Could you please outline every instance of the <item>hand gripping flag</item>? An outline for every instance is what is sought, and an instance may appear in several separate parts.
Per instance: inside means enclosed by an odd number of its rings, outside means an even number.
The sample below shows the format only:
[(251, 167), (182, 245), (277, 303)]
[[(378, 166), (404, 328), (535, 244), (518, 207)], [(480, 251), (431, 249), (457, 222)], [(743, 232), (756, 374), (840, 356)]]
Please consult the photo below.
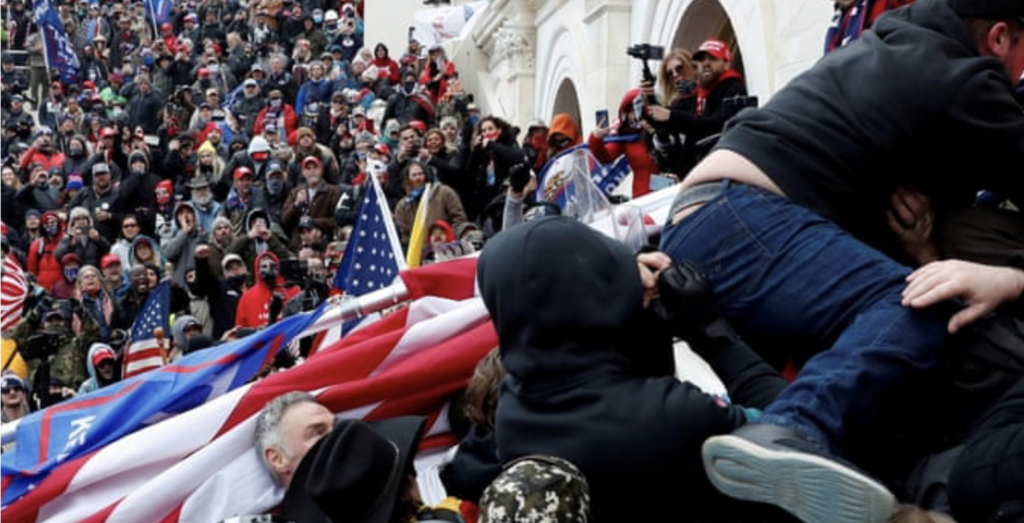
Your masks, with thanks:
[(427, 414), (429, 431), (421, 447), (440, 448), (454, 443), (443, 412), (452, 393), (466, 386), (478, 361), (498, 342), (481, 300), (473, 296), (476, 259), (464, 258), (401, 273), (414, 302), (314, 355), (304, 363), (237, 390), (176, 417), (146, 428), (60, 467), (38, 487), (2, 512), (5, 521), (99, 522), (180, 521), (215, 522), (234, 515), (263, 513), (275, 507), (283, 497), (253, 450), (254, 419), (259, 410), (273, 397), (292, 390), (311, 391), (340, 418), (382, 419), (405, 414)]
[(47, 66), (58, 70), (62, 81), (65, 85), (78, 84), (80, 64), (73, 45), (55, 9), (53, 0), (32, 0), (33, 20), (42, 32)]
[[(326, 304), (317, 310), (289, 317), (251, 336), (190, 354), (177, 362), (57, 404), (22, 419), (17, 428), (15, 449), (5, 454), (1, 465), (3, 490), (2, 499), (4, 521), (33, 521), (38, 510), (68, 489), (77, 485), (73, 480), (74, 474), (95, 451), (143, 428), (201, 405), (248, 382), (274, 357), (280, 348), (313, 324), (325, 308)], [(144, 443), (144, 452), (150, 452), (157, 458), (163, 455), (160, 447), (176, 445), (173, 441), (149, 440)], [(192, 436), (187, 430), (179, 436), (189, 440)]]

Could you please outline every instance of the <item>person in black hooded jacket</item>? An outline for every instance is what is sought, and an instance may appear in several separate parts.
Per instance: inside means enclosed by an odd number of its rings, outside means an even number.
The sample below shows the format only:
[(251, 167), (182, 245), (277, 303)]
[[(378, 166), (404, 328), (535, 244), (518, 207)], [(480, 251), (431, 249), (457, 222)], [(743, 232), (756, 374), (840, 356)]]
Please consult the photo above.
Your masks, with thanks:
[[(502, 361), (507, 371), (497, 403), (495, 430), (498, 458), (504, 463), (525, 455), (539, 453), (562, 457), (577, 465), (590, 482), (594, 521), (776, 521), (788, 517), (772, 507), (735, 501), (716, 492), (702, 470), (700, 448), (707, 436), (726, 433), (748, 421), (785, 386), (785, 381), (734, 335), (693, 338), (706, 349), (705, 356), (726, 385), (733, 403), (673, 377), (670, 325), (652, 312), (673, 303), (659, 297), (665, 305), (650, 306), (656, 279), (664, 279), (670, 263), (661, 252), (635, 258), (626, 246), (570, 218), (558, 216), (538, 219), (504, 231), (489, 241), (479, 260), (477, 276), (482, 295), (498, 335)], [(706, 296), (692, 310), (707, 309), (710, 298)], [(665, 270), (657, 276), (646, 264)], [(673, 321), (673, 331), (684, 322)]]

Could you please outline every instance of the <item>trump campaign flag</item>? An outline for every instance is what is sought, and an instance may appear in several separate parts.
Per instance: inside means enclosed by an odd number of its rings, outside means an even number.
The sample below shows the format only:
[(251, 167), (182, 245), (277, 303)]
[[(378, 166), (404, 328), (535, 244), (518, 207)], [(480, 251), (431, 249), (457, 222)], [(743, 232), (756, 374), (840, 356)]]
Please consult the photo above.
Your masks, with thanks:
[(171, 13), (171, 0), (146, 0), (145, 5), (145, 9), (147, 14), (154, 25), (155, 34), (159, 35), (162, 24), (169, 22)]
[(288, 391), (308, 390), (340, 418), (382, 419), (409, 414), (427, 415), (429, 430), (422, 447), (442, 448), (456, 443), (444, 416), (451, 394), (466, 386), (478, 361), (498, 342), (482, 300), (472, 295), (476, 259), (466, 258), (402, 272), (402, 278), (414, 299), (410, 304), (324, 349), (296, 367), (266, 377), (173, 418), (124, 437), (103, 448), (62, 465), (39, 486), (3, 511), (4, 521), (99, 522), (215, 522), (231, 516), (267, 512), (280, 503), (284, 493), (271, 478), (253, 448), (255, 417), (267, 401)]
[(123, 377), (128, 378), (158, 368), (166, 363), (167, 347), (163, 346), (164, 336), (170, 333), (169, 326), (170, 291), (169, 282), (164, 281), (150, 291), (132, 326), (128, 344), (124, 349), (123, 362)]
[[(194, 408), (244, 384), (256, 376), (286, 343), (312, 325), (327, 304), (314, 311), (289, 317), (266, 329), (247, 337), (190, 354), (175, 363), (62, 402), (23, 418), (17, 427), (15, 449), (5, 454), (0, 470), (2, 474), (2, 502), (4, 518), (20, 514), (33, 514), (33, 496), (46, 495), (47, 489), (55, 487), (48, 476), (55, 470), (142, 428)], [(156, 442), (159, 446), (169, 442)]]
[(54, 0), (32, 0), (32, 6), (33, 20), (39, 28), (42, 34), (45, 50), (46, 63), (48, 68), (57, 68), (60, 74), (62, 82), (67, 85), (78, 83), (80, 64), (69, 36), (66, 32), (54, 6)]

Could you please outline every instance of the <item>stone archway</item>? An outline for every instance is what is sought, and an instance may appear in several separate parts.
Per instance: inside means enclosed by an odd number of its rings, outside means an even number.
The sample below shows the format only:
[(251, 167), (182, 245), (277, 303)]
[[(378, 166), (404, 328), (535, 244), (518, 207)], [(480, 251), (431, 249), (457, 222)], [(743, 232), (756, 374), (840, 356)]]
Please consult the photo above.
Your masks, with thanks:
[(687, 8), (672, 39), (671, 48), (681, 47), (693, 51), (707, 38), (717, 38), (729, 44), (733, 57), (732, 66), (746, 78), (747, 74), (744, 67), (742, 50), (740, 49), (735, 30), (725, 9), (718, 0), (694, 0)]
[(577, 124), (577, 126), (582, 130), (581, 109), (580, 100), (575, 85), (568, 78), (561, 82), (555, 94), (552, 116), (556, 114), (565, 113), (569, 114)]

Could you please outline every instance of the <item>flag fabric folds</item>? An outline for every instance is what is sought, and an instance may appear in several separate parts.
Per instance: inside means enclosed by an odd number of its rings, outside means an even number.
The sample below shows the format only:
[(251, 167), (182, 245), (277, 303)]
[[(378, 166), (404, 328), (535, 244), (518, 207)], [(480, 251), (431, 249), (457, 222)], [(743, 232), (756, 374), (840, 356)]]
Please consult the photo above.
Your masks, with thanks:
[(268, 400), (288, 391), (303, 390), (315, 393), (321, 402), (341, 418), (382, 419), (405, 414), (427, 414), (430, 428), (422, 447), (444, 448), (455, 443), (444, 416), (451, 394), (466, 386), (476, 364), (498, 341), (481, 299), (473, 296), (476, 259), (468, 258), (403, 272), (401, 277), (416, 299), (410, 304), (313, 355), (307, 362), (225, 395), (178, 416), (136, 432), (94, 452), (65, 463), (25, 497), (3, 509), (4, 521), (102, 522), (175, 521), (218, 521), (234, 515), (268, 512), (284, 497), (262, 465), (252, 446), (255, 417)]
[(0, 331), (7, 331), (13, 328), (22, 317), (24, 303), (28, 290), (24, 272), (13, 256), (10, 255), (3, 260), (3, 277), (0, 283)]
[(351, 233), (349, 242), (335, 275), (334, 287), (343, 291), (349, 296), (358, 296), (390, 285), (406, 265), (387, 201), (376, 177), (370, 176), (369, 184), (362, 197), (358, 217)]
[[(67, 471), (79, 469), (91, 453), (141, 429), (195, 408), (245, 384), (258, 374), (283, 345), (312, 325), (328, 304), (324, 304), (317, 310), (289, 317), (251, 336), (190, 354), (175, 363), (68, 400), (23, 418), (17, 428), (15, 449), (5, 454), (1, 467), (3, 491), (2, 502), (4, 519), (29, 521), (42, 504), (34, 500), (59, 495), (74, 484)], [(141, 453), (151, 453), (156, 460), (162, 455), (164, 446), (173, 447), (179, 443), (169, 439), (147, 440)], [(181, 437), (191, 438), (191, 428)], [(104, 474), (117, 474), (116, 468)]]
[(155, 34), (159, 35), (162, 24), (169, 22), (171, 13), (171, 0), (146, 0), (145, 5), (146, 14), (154, 25)]
[(422, 261), (423, 248), (426, 240), (426, 236), (429, 225), (426, 223), (428, 211), (428, 204), (432, 191), (432, 184), (428, 183), (425, 187), (420, 199), (410, 237), (407, 253), (407, 265), (411, 268), (419, 267)]
[(122, 377), (129, 378), (155, 369), (165, 364), (169, 348), (162, 344), (166, 343), (164, 336), (170, 336), (169, 320), (170, 294), (169, 282), (164, 281), (151, 290), (132, 325), (128, 345), (124, 348)]
[(42, 32), (48, 68), (56, 68), (59, 72), (63, 83), (67, 85), (78, 83), (80, 64), (69, 36), (65, 31), (54, 4), (54, 0), (32, 0), (32, 18)]

